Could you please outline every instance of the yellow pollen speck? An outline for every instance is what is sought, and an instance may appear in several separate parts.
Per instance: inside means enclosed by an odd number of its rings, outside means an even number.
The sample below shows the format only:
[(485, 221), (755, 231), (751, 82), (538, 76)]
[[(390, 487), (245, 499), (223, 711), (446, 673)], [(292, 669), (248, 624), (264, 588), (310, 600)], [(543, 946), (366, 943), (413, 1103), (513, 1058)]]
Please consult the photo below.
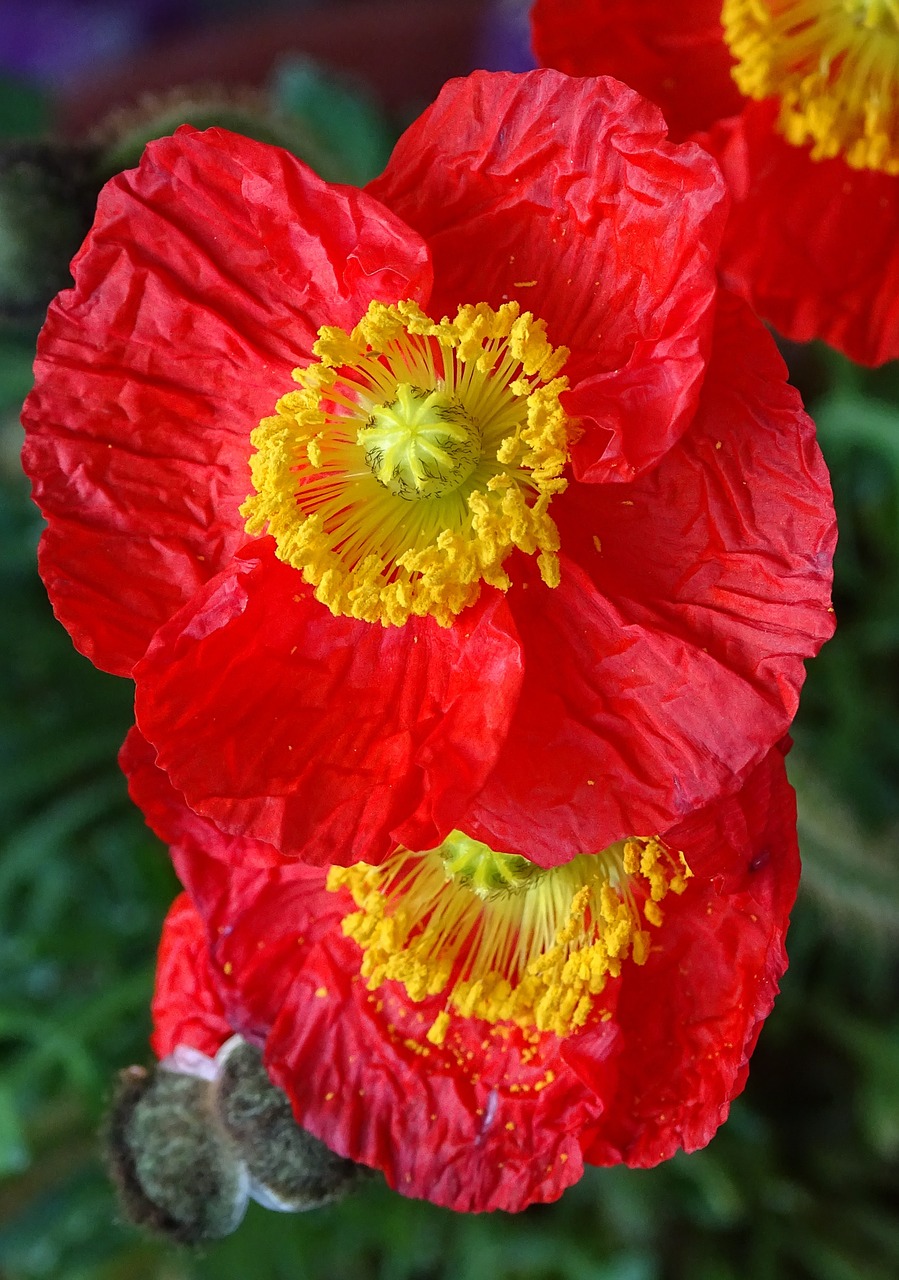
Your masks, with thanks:
[(320, 601), (336, 614), (398, 626), (411, 617), (429, 615), (446, 626), (478, 597), (481, 582), (505, 591), (511, 584), (503, 565), (514, 549), (535, 556), (545, 584), (557, 586), (559, 535), (547, 510), (553, 497), (564, 489), (570, 424), (559, 400), (568, 383), (559, 373), (569, 352), (549, 345), (543, 324), (512, 301), (495, 310), (486, 304), (461, 306), (454, 319), (430, 320), (412, 301), (389, 306), (375, 301), (352, 332), (323, 327), (313, 351), (319, 362), (293, 372), (300, 389), (288, 392), (252, 434), (251, 472), (254, 490), (241, 507), (250, 535), (272, 534), (278, 558), (300, 570)]
[(518, 288), (529, 288), (534, 287), (538, 284), (537, 280), (529, 280), (525, 281), (515, 282), (513, 287)]
[[(663, 923), (660, 903), (668, 893), (683, 893), (690, 873), (682, 854), (672, 853), (658, 838), (634, 838), (546, 871), (520, 856), (499, 853), (457, 831), (438, 849), (419, 854), (400, 848), (382, 866), (331, 867), (326, 881), (329, 892), (347, 888), (357, 909), (343, 918), (342, 931), (358, 943), (362, 951), (360, 974), (372, 991), (387, 981), (399, 981), (415, 1003), (441, 995), (447, 1006), (432, 1021), (425, 1039), (437, 1048), (444, 1044), (452, 1013), (493, 1023), (490, 1036), (507, 1040), (514, 1025), (528, 1032), (568, 1035), (594, 1016), (595, 1000), (629, 957), (638, 966), (648, 959), (651, 938), (646, 925), (657, 929)], [(536, 1090), (552, 1081), (550, 1072)], [(491, 1048), (487, 1037), (481, 1050)]]
[(779, 98), (778, 129), (790, 144), (810, 147), (813, 161), (841, 156), (851, 167), (899, 175), (899, 3), (895, 0), (723, 0), (722, 21), (726, 41), (737, 63), (732, 72), (740, 92), (753, 99)]
[(403, 1042), (406, 1048), (420, 1056), (425, 1057), (429, 1057), (430, 1050), (413, 1039), (409, 1038)]
[(230, 975), (233, 971), (233, 965), (230, 961), (223, 964), (223, 971), (226, 975)]
[(334, 1099), (336, 1093), (329, 1091), (325, 1096), (325, 1101), (330, 1101)]
[(324, 998), (328, 996), (328, 991), (326, 987), (320, 986), (315, 990), (315, 996), (319, 998)]
[(515, 1129), (516, 1127), (515, 1123), (509, 1120), (505, 1125), (506, 1130), (511, 1131)]

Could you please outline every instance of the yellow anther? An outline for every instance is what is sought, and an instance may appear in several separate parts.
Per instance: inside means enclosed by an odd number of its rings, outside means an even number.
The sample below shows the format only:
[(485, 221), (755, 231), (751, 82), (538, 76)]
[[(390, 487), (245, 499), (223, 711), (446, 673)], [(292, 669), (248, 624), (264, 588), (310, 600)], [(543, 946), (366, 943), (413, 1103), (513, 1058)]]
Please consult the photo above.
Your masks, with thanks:
[(442, 1045), (445, 1039), (448, 1028), (450, 1024), (450, 1016), (446, 1011), (442, 1011), (437, 1018), (427, 1033), (426, 1037), (428, 1041), (436, 1046)]
[(899, 174), (899, 0), (723, 0), (722, 19), (725, 38), (737, 63), (732, 72), (740, 91), (754, 99), (778, 98), (780, 102), (778, 127), (788, 142), (798, 146), (811, 145), (811, 159), (820, 160), (841, 156), (852, 167)]
[(599, 854), (580, 856), (560, 867), (544, 871), (518, 855), (498, 853), (457, 830), (437, 849), (419, 854), (401, 848), (380, 867), (332, 868), (327, 881), (328, 890), (348, 889), (358, 909), (344, 917), (343, 930), (363, 951), (361, 972), (371, 990), (390, 978), (403, 984), (413, 1002), (444, 994), (445, 1006), (426, 1035), (432, 1046), (443, 1044), (453, 1015), (564, 1035), (585, 1024), (608, 980), (617, 977), (629, 956), (639, 965), (647, 960), (651, 943), (643, 921), (656, 928), (663, 922), (659, 901), (677, 884), (682, 892), (689, 872), (682, 854), (676, 856), (657, 838), (637, 838), (615, 844)]

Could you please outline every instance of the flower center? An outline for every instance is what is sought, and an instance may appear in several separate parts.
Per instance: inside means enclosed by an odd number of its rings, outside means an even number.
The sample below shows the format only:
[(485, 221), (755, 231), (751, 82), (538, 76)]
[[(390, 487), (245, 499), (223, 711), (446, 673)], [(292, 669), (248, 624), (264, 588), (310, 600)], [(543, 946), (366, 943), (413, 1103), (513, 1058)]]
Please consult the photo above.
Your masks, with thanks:
[(546, 511), (552, 497), (566, 487), (562, 472), (567, 461), (568, 421), (559, 399), (568, 382), (558, 374), (569, 352), (549, 345), (543, 323), (510, 302), (495, 311), (486, 304), (460, 307), (455, 319), (433, 322), (411, 301), (389, 306), (375, 301), (351, 334), (334, 327), (321, 328), (314, 352), (319, 362), (293, 372), (302, 390), (287, 393), (253, 433), (252, 479), (255, 491), (241, 507), (249, 534), (271, 533), (280, 559), (301, 570), (316, 595), (333, 613), (394, 626), (427, 613), (446, 626), (479, 595), (481, 581), (505, 591), (511, 583), (502, 565), (514, 548), (536, 556), (544, 582), (558, 585), (558, 531)]
[(431, 1044), (442, 1045), (453, 1014), (566, 1035), (586, 1023), (608, 978), (619, 976), (624, 959), (644, 964), (651, 948), (644, 922), (657, 927), (663, 922), (659, 904), (668, 892), (682, 893), (691, 874), (682, 854), (675, 855), (657, 838), (634, 838), (614, 844), (599, 854), (580, 855), (561, 867), (545, 870), (520, 856), (496, 852), (456, 830), (439, 848), (421, 854), (399, 848), (382, 866), (331, 867), (326, 887), (331, 891), (346, 887), (359, 910), (344, 917), (343, 932), (363, 948), (361, 972), (372, 991), (388, 980), (399, 981), (415, 1003), (443, 995), (443, 1005), (426, 1035)]
[(367, 424), (358, 431), (357, 440), (365, 452), (365, 460), (376, 479), (394, 495), (409, 500), (440, 497), (456, 489), (470, 476), (481, 456), (482, 444), (480, 428), (460, 401), (443, 390), (429, 390), (401, 382), (396, 389), (396, 400), (374, 408)]
[(899, 174), (899, 0), (724, 0), (722, 15), (725, 38), (737, 63), (732, 73), (742, 93), (759, 100), (773, 96), (780, 98), (779, 128), (787, 140), (798, 147), (810, 143), (814, 160), (842, 156), (850, 166)]

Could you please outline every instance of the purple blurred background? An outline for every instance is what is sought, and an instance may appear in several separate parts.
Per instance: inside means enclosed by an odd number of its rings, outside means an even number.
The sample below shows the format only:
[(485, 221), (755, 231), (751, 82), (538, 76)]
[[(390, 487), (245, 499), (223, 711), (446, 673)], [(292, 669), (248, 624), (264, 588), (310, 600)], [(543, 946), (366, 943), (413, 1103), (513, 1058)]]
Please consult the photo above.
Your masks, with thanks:
[(279, 61), (293, 53), (304, 53), (366, 80), (388, 109), (406, 116), (433, 98), (446, 78), (479, 68), (520, 70), (532, 65), (527, 32), (527, 0), (383, 0), (295, 0), (289, 4), (239, 0), (43, 0), (2, 0), (0, 7), (0, 73), (43, 87), (54, 100), (58, 125), (76, 137), (112, 108), (141, 94), (188, 84), (264, 84)]

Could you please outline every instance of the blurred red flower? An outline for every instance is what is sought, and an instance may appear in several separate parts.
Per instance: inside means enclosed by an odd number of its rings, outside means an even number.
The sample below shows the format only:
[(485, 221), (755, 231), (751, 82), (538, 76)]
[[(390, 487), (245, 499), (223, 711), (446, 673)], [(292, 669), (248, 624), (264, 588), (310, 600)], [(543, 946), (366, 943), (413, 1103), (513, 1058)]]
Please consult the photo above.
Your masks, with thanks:
[[(794, 798), (777, 748), (750, 773), (741, 791), (686, 817), (666, 835), (666, 846), (682, 852), (693, 874), (653, 915), (646, 952), (632, 951), (599, 987), (579, 1023), (539, 1027), (556, 1016), (523, 1001), (514, 1018), (497, 1018), (489, 1003), (464, 1009), (454, 985), (492, 918), (520, 900), (530, 905), (515, 915), (500, 968), (514, 984), (514, 947), (533, 943), (533, 919), (552, 892), (548, 872), (504, 897), (477, 897), (471, 882), (456, 876), (446, 889), (478, 915), (469, 945), (457, 953), (444, 987), (427, 996), (415, 991), (416, 965), (391, 978), (371, 966), (374, 938), (359, 946), (361, 916), (341, 869), (325, 871), (286, 861), (259, 842), (226, 837), (186, 807), (153, 763), (153, 751), (134, 732), (122, 752), (133, 794), (171, 850), (187, 892), (175, 902), (163, 932), (154, 1002), (154, 1050), (163, 1058), (181, 1045), (212, 1055), (234, 1030), (264, 1047), (269, 1073), (291, 1098), (298, 1121), (339, 1153), (382, 1170), (396, 1190), (460, 1210), (520, 1209), (555, 1198), (581, 1176), (584, 1164), (648, 1166), (708, 1143), (746, 1082), (748, 1061), (786, 965), (783, 941), (798, 879)], [(395, 925), (414, 891), (408, 872), (375, 929), (381, 938)], [(618, 880), (614, 894), (621, 910), (647, 911), (637, 875)], [(446, 931), (430, 958), (430, 973), (439, 971), (452, 935)], [(424, 920), (412, 932), (428, 935)]]
[(769, 337), (744, 305), (716, 287), (716, 255), (725, 209), (718, 169), (696, 145), (669, 145), (658, 111), (622, 85), (540, 71), (522, 76), (481, 74), (451, 84), (400, 140), (385, 174), (365, 191), (327, 185), (287, 153), (217, 130), (162, 139), (102, 192), (95, 226), (73, 266), (76, 285), (53, 303), (40, 339), (35, 388), (25, 407), (25, 464), (48, 522), (39, 563), (57, 614), (96, 664), (136, 679), (136, 721), (187, 804), (226, 830), (264, 840), (313, 864), (382, 860), (398, 845), (433, 849), (454, 829), (549, 867), (639, 832), (662, 831), (741, 780), (783, 734), (796, 709), (804, 661), (832, 631), (829, 590), (834, 527), (828, 480), (808, 419)]
[(722, 278), (785, 336), (801, 341), (820, 337), (858, 362), (874, 365), (899, 356), (899, 14), (894, 6), (832, 0), (704, 0), (672, 6), (659, 0), (537, 0), (532, 9), (533, 43), (539, 60), (573, 75), (615, 75), (663, 108), (674, 140), (694, 137), (719, 161), (732, 196), (732, 209), (722, 248)]

